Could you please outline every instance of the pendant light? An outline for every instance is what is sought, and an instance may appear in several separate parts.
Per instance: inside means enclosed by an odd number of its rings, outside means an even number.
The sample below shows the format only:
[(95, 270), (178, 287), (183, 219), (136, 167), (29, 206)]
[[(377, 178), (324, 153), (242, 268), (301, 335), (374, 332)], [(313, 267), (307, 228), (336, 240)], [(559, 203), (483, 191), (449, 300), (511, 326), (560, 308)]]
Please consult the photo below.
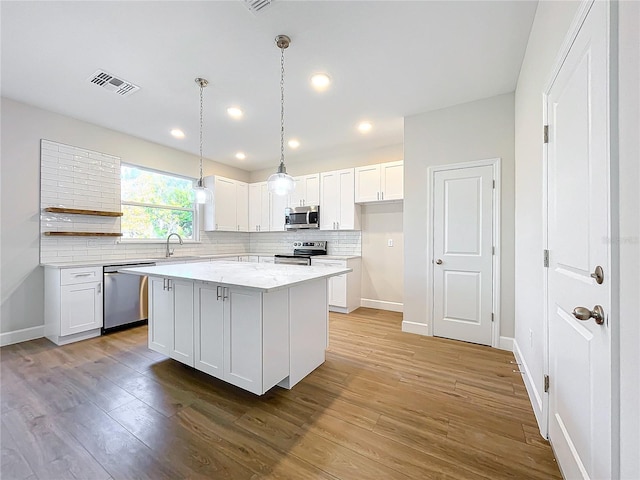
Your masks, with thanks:
[(193, 188), (196, 204), (203, 204), (212, 203), (213, 197), (211, 190), (205, 187), (203, 177), (203, 156), (202, 152), (203, 148), (203, 88), (207, 86), (209, 82), (205, 79), (199, 77), (194, 80), (200, 86), (200, 137), (199, 150), (200, 156), (199, 160), (200, 172), (200, 176), (196, 184)]
[(278, 47), (281, 51), (281, 78), (280, 83), (281, 101), (280, 144), (281, 142), (280, 163), (277, 172), (271, 175), (267, 180), (268, 186), (268, 190), (274, 194), (283, 196), (292, 192), (294, 188), (294, 181), (292, 177), (287, 174), (284, 162), (284, 71), (284, 51), (290, 44), (290, 38), (285, 35), (278, 35), (275, 40)]

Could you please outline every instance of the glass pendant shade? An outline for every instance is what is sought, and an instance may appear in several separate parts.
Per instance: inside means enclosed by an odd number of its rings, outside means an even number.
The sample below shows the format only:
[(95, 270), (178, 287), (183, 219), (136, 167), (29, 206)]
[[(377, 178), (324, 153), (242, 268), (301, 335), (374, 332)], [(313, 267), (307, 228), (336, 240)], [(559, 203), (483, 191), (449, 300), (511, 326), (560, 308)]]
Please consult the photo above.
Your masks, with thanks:
[(283, 164), (281, 164), (277, 172), (271, 175), (270, 176), (267, 181), (268, 189), (270, 192), (276, 195), (282, 196), (290, 194), (294, 189), (295, 186), (293, 177), (287, 174)]
[(196, 204), (203, 204), (212, 203), (213, 198), (212, 191), (204, 186), (202, 178), (197, 181), (196, 186), (193, 187), (193, 190)]

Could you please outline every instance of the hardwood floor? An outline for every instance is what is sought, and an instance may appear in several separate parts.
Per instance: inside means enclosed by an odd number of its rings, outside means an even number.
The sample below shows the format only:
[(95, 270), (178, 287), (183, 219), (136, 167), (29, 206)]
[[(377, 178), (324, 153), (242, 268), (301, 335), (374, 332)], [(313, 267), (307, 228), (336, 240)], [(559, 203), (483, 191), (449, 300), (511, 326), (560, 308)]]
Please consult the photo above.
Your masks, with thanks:
[(545, 479), (561, 477), (548, 443), (540, 437), (521, 377), (512, 372), (511, 353), (471, 344), (401, 333), (401, 314), (362, 308), (350, 315), (330, 315), (330, 347), (324, 364), (290, 391), (276, 387), (260, 398), (146, 349), (147, 327), (140, 327), (61, 347), (42, 339), (1, 348), (1, 479), (170, 479), (191, 478), (224, 479), (489, 479), (518, 478)]

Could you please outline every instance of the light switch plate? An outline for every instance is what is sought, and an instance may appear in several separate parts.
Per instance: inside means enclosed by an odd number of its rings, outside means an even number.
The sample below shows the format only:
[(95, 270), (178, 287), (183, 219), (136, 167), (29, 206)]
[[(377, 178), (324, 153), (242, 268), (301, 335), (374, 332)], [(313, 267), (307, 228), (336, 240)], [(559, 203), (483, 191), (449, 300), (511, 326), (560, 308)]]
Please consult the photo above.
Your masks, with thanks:
[(388, 247), (393, 247), (393, 239), (388, 239), (387, 244)]

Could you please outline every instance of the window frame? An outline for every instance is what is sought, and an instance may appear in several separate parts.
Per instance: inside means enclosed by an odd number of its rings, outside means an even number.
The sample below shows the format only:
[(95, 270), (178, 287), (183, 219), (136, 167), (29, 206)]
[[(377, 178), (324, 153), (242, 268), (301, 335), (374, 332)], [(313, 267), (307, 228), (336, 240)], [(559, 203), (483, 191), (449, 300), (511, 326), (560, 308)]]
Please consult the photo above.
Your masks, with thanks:
[[(192, 226), (193, 234), (193, 238), (187, 239), (183, 239), (184, 243), (200, 243), (200, 234), (201, 212), (199, 205), (195, 203), (195, 197), (192, 204), (192, 208), (178, 207), (166, 205), (128, 201), (122, 200), (122, 178), (120, 177), (120, 197), (121, 211), (123, 206), (154, 207), (177, 211), (189, 211), (193, 212), (193, 221)], [(191, 177), (150, 167), (125, 162), (121, 162), (120, 166), (121, 172), (123, 167), (133, 168), (158, 174), (173, 177), (190, 181), (193, 187), (197, 179)], [(166, 239), (158, 238), (130, 238), (120, 237), (119, 243), (166, 243)]]

